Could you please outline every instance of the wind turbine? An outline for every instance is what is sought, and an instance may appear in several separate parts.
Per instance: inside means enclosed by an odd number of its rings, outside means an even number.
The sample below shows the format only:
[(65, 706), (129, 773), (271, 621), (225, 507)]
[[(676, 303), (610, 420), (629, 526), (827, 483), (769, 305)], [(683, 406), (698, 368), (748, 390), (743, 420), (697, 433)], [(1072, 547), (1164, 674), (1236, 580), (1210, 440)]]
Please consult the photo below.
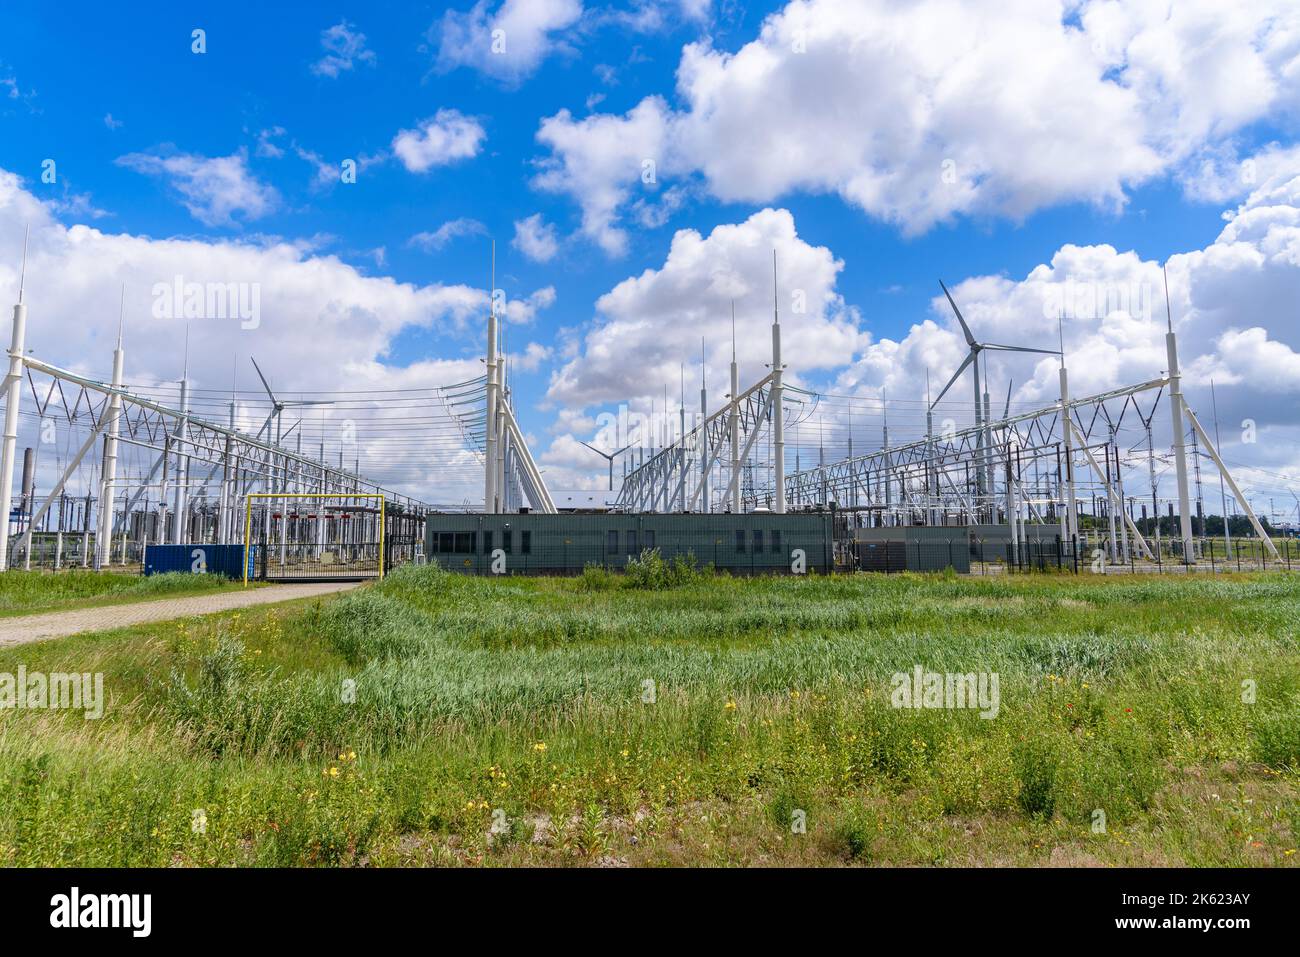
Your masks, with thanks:
[(944, 396), (969, 365), (973, 367), (973, 385), (976, 427), (979, 431), (977, 456), (982, 466), (977, 471), (978, 490), (981, 495), (985, 492), (986, 477), (985, 472), (989, 467), (986, 461), (986, 450), (991, 443), (990, 426), (983, 411), (983, 401), (980, 382), (979, 356), (986, 350), (1060, 355), (1058, 351), (976, 341), (945, 284), (940, 279), (940, 284), (960, 325), (969, 350), (968, 354), (930, 406), (931, 411)]
[(612, 464), (615, 457), (632, 447), (630, 444), (611, 453), (607, 453), (583, 441), (579, 440), (581, 444), (607, 459), (609, 467), (609, 490), (613, 491), (613, 468)]
[(280, 431), (281, 423), (281, 414), (285, 408), (318, 405), (327, 405), (334, 404), (334, 400), (281, 400), (276, 397), (255, 360), (250, 356), (251, 361), (272, 403), (272, 415), (276, 424), (276, 433), (275, 440), (277, 444), (283, 439)]

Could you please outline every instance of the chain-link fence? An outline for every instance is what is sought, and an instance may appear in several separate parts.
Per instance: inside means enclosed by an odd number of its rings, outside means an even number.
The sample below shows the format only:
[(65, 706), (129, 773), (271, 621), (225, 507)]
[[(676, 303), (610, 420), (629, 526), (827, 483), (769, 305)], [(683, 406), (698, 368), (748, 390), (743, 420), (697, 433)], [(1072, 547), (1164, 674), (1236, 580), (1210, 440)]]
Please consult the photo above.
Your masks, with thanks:
[[(61, 533), (38, 533), (33, 536), (29, 556), (22, 535), (10, 539), (9, 568), (53, 571), (96, 568), (96, 535), (92, 532), (69, 531)], [(144, 547), (141, 542), (116, 536), (112, 539), (108, 561), (102, 569), (126, 572), (140, 572)]]
[(1257, 538), (1235, 539), (1226, 542), (1222, 539), (1194, 539), (1192, 560), (1186, 558), (1181, 539), (1145, 540), (1149, 554), (1132, 542), (1116, 541), (1104, 537), (1081, 545), (1081, 570), (1104, 573), (1180, 574), (1190, 571), (1216, 573), (1300, 569), (1300, 541), (1289, 538), (1272, 539), (1273, 549)]
[(950, 569), (959, 573), (981, 576), (1014, 573), (1069, 572), (1083, 574), (1164, 574), (1241, 572), (1300, 569), (1300, 542), (1290, 539), (1275, 540), (1276, 555), (1260, 540), (1238, 540), (1225, 547), (1224, 541), (1196, 541), (1193, 562), (1185, 561), (1179, 541), (1148, 542), (1149, 556), (1133, 543), (1115, 542), (1085, 537), (1074, 543), (1058, 539), (1016, 542), (1010, 540), (959, 535), (947, 538), (880, 537), (849, 542), (841, 552), (851, 569), (869, 572), (938, 571)]

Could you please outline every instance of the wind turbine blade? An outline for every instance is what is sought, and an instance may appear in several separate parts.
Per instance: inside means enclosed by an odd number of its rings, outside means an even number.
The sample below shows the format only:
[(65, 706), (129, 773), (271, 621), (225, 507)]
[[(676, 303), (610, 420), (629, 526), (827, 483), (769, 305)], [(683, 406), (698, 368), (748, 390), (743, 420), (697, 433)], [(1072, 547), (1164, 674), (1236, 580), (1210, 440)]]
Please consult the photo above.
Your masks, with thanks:
[(1007, 396), (1005, 405), (1003, 419), (1007, 419), (1009, 415), (1009, 406), (1011, 399), (1013, 383), (1013, 380), (1009, 380)]
[(589, 444), (579, 439), (580, 444), (608, 459), (613, 457), (612, 456)]
[(940, 279), (940, 284), (961, 326), (968, 345), (972, 347), (976, 345), (976, 341), (945, 284)]
[(280, 404), (276, 399), (265, 377), (254, 359), (250, 355), (250, 360), (254, 366), (259, 377), (274, 406), (279, 406)]
[(949, 389), (956, 381), (965, 370), (975, 359), (975, 352), (970, 352), (941, 391), (931, 404), (931, 408), (938, 404)]
[(286, 400), (279, 404), (283, 407), (298, 406), (326, 405), (335, 404), (335, 400)]
[(1059, 355), (1058, 350), (1049, 350), (1027, 347), (1023, 347), (991, 343), (981, 343), (981, 348), (1003, 351), (1034, 353), (1050, 355)]

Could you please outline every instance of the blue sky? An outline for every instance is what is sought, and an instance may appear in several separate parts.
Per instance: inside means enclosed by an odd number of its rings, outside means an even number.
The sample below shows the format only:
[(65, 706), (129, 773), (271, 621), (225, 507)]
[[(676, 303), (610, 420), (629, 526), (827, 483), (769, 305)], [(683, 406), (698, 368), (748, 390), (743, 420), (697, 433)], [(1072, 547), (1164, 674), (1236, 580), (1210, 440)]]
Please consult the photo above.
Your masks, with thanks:
[[(1121, 28), (1086, 4), (1064, 3), (1053, 19), (1008, 12), (1008, 31), (1054, 30), (1053, 37), (1091, 36), (1094, 50), (1117, 39), (1122, 55), (1096, 67), (1097, 105), (1071, 103), (1064, 77), (1059, 108), (1049, 102), (1055, 65), (1027, 35), (1005, 38), (1044, 82), (1041, 93), (983, 117), (988, 70), (936, 21), (933, 49), (954, 43), (953, 70), (970, 61), (970, 89), (947, 108), (948, 127), (899, 134), (899, 150), (863, 146), (860, 156), (817, 170), (818, 136), (832, 152), (865, 133), (853, 104), (887, 95), (832, 62), (844, 54), (824, 48), (825, 98), (845, 97), (844, 124), (818, 130), (784, 110), (762, 111), (784, 91), (820, 99), (803, 74), (741, 73), (741, 50), (777, 49), (797, 15), (809, 17), (809, 36), (830, 21), (889, 23), (890, 5), (814, 0), (785, 3), (582, 4), (577, 0), (537, 0), (562, 26), (536, 31), (537, 54), (502, 74), (489, 59), (456, 51), (451, 24), (472, 25), (471, 4), (135, 4), (130, 15), (98, 4), (8, 7), (0, 20), (0, 164), (65, 227), (83, 222), (106, 234), (256, 245), (277, 237), (353, 267), (360, 274), (421, 286), (486, 286), (489, 238), (497, 240), (497, 283), (514, 300), (551, 286), (555, 296), (508, 334), (512, 348), (531, 341), (551, 353), (515, 378), (520, 419), (569, 485), (600, 465), (565, 457), (559, 436), (590, 439), (589, 415), (615, 398), (577, 402), (572, 429), (556, 412), (577, 400), (553, 385), (562, 366), (581, 378), (590, 329), (630, 318), (601, 311), (596, 301), (628, 278), (664, 268), (676, 231), (742, 223), (764, 208), (788, 210), (801, 241), (840, 260), (828, 316), (846, 319), (861, 337), (848, 355), (807, 372), (806, 383), (896, 394), (904, 387), (871, 374), (881, 339), (903, 344), (926, 318), (947, 326), (936, 284), (999, 276), (1016, 285), (1066, 246), (1111, 246), (1147, 265), (1212, 247), (1224, 226), (1223, 211), (1238, 208), (1270, 176), (1286, 182), (1294, 139), (1294, 47), (1279, 54), (1264, 38), (1287, 16), (1285, 5), (1189, 24), (1148, 9)], [(597, 176), (566, 189), (543, 187), (536, 178), (569, 155), (538, 136), (544, 122), (567, 109), (575, 126), (596, 115), (620, 122), (647, 97), (660, 97), (678, 145), (664, 147), (660, 179), (647, 202), (681, 190), (674, 204), (645, 222), (631, 213), (636, 192), (613, 212), (627, 243), (616, 251), (584, 226), (584, 196), (610, 184)], [(1139, 65), (1144, 36), (1195, 46), (1199, 29), (1224, 44), (1214, 67), (1240, 77), (1245, 56), (1268, 75), (1274, 101), (1246, 108), (1257, 87), (1208, 107), (1192, 76), (1156, 77)], [(920, 138), (975, 163), (971, 200), (918, 214), (933, 199), (923, 189), (903, 212), (855, 179), (854, 162), (908, 191), (908, 177), (933, 154)], [(242, 156), (241, 178), (261, 194), (261, 205), (197, 215), (172, 174), (150, 165), (178, 155), (201, 160)], [(482, 346), (477, 325), (409, 322), (391, 331), (376, 354), (389, 367), (477, 356)], [(414, 170), (396, 154), (394, 137), (448, 111), (482, 130), (472, 154)], [(678, 83), (688, 43), (707, 50), (715, 67), (758, 99), (733, 128), (710, 118), (705, 84)], [(772, 169), (772, 186), (736, 184), (734, 171), (754, 165), (742, 156), (720, 172), (709, 164), (729, 149), (779, 152), (812, 144), (805, 170)], [(1001, 124), (1035, 126), (1035, 111), (1083, 137), (1057, 154), (1029, 138), (1022, 159), (997, 155)], [(517, 222), (533, 215), (554, 232), (557, 252), (537, 262), (512, 245)], [(1253, 318), (1294, 356), (1295, 318)], [(1223, 171), (1254, 156), (1261, 160), (1259, 179), (1235, 189)], [(458, 220), (474, 222), (440, 246), (420, 245), (411, 238)], [(285, 371), (297, 388), (331, 388), (329, 370)], [(330, 176), (346, 158), (362, 162), (355, 184)], [(476, 9), (490, 28), (509, 6), (485, 2)], [(988, 290), (987, 314), (1013, 324), (997, 294)], [(56, 158), (58, 183), (41, 183), (41, 163)], [(193, 29), (205, 30), (206, 53), (191, 52)], [(1131, 140), (1144, 151), (1107, 157)], [(1209, 114), (1199, 124), (1185, 118), (1202, 107)], [(917, 99), (933, 109), (942, 92)], [(1192, 353), (1215, 355), (1212, 340)]]

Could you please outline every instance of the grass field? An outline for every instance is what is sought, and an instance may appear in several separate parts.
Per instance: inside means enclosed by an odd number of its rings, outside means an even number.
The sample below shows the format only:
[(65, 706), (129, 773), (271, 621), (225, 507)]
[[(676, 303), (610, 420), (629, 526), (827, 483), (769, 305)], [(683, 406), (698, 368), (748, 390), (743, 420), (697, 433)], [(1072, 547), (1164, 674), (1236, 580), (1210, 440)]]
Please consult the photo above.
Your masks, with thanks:
[(118, 604), (225, 590), (239, 586), (219, 576), (172, 573), (148, 576), (76, 570), (68, 570), (56, 574), (39, 571), (10, 570), (0, 574), (0, 618), (51, 610), (60, 610)]
[[(103, 672), (109, 706), (99, 722), (71, 712), (0, 711), (0, 862), (12, 865), (496, 865), (543, 864), (658, 865), (1296, 865), (1300, 840), (1300, 578), (1292, 575), (1140, 577), (1048, 575), (982, 579), (924, 575), (737, 579), (658, 569), (621, 579), (593, 571), (578, 579), (478, 579), (410, 567), (341, 598), (53, 641), (0, 652), (0, 670)], [(892, 675), (919, 666), (935, 672), (998, 673), (1001, 707), (991, 720), (972, 710), (900, 709), (891, 705)]]

